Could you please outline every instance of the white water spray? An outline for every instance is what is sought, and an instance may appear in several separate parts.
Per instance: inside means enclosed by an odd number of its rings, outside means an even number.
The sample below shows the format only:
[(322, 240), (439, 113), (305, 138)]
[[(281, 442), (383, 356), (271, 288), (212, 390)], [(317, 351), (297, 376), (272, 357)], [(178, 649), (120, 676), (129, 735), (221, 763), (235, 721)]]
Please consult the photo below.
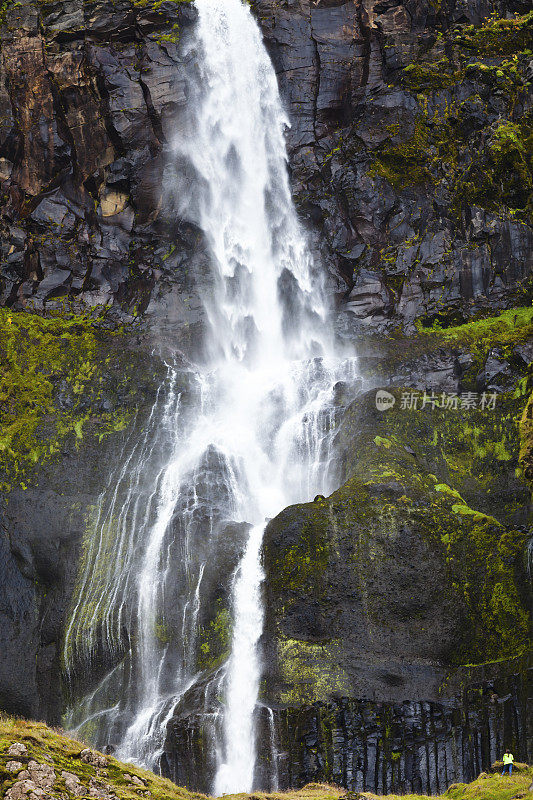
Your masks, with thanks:
[[(127, 725), (117, 722), (117, 705), (110, 706), (108, 729), (122, 729), (117, 755), (154, 767), (173, 708), (195, 679), (195, 632), (202, 601), (201, 590), (209, 543), (219, 535), (221, 519), (250, 523), (250, 533), (237, 571), (226, 578), (232, 589), (233, 628), (231, 654), (220, 681), (224, 699), (214, 794), (252, 791), (257, 749), (254, 720), (262, 671), (258, 645), (263, 625), (261, 548), (265, 521), (287, 506), (329, 491), (330, 432), (335, 420), (334, 384), (355, 379), (353, 358), (344, 360), (335, 353), (319, 270), (315, 269), (293, 206), (288, 178), (284, 134), (288, 121), (282, 108), (275, 73), (250, 10), (241, 0), (196, 0), (199, 17), (192, 49), (198, 65), (189, 85), (189, 115), (173, 145), (177, 179), (186, 171), (187, 179), (174, 188), (180, 204), (180, 214), (202, 228), (211, 257), (215, 285), (203, 298), (209, 324), (206, 361), (196, 368), (201, 399), (182, 424), (177, 388), (170, 383), (161, 418), (172, 433), (165, 463), (156, 475), (144, 515), (121, 512), (135, 527), (123, 526), (121, 560), (113, 563), (120, 579), (110, 583), (113, 568), (105, 566), (110, 585), (118, 587), (106, 603), (107, 632), (111, 643), (124, 639), (120, 625), (128, 627), (136, 690), (129, 685), (121, 706)], [(88, 612), (80, 598), (69, 627), (65, 654), (82, 647)], [(175, 596), (181, 619), (179, 646), (173, 646), (159, 617), (169, 605), (168, 595)], [(91, 597), (106, 586), (91, 587), (91, 571), (98, 562), (101, 534), (92, 540), (83, 585)], [(94, 644), (100, 634), (94, 622), (90, 641)], [(95, 714), (93, 699), (83, 713)]]

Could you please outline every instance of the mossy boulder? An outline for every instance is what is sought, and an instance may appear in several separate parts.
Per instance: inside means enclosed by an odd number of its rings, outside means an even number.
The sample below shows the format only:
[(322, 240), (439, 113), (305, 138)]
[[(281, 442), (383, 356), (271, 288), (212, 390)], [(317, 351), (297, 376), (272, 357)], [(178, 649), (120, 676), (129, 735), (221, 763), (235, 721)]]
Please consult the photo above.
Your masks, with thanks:
[(516, 655), (529, 649), (529, 598), (523, 558), (528, 532), (523, 524), (529, 491), (514, 473), (518, 463), (517, 417), (525, 399), (502, 398), (496, 410), (401, 409), (402, 390), (395, 390), (396, 406), (387, 413), (376, 410), (374, 391), (360, 398), (350, 408), (336, 440), (344, 459), (344, 484), (327, 499), (288, 508), (267, 526), (264, 551), (267, 574), (267, 652), (269, 659), (267, 693), (283, 704), (308, 703), (341, 696), (362, 697), (390, 700), (402, 697), (432, 699), (446, 671), (461, 664), (486, 662)]

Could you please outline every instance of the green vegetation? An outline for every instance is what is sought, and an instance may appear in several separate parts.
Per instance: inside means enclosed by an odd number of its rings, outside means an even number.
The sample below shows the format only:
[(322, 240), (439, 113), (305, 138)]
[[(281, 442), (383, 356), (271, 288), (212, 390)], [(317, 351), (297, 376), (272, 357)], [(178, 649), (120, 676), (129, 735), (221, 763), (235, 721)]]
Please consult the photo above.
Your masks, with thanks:
[[(398, 190), (419, 184), (437, 185), (444, 179), (451, 187), (452, 209), (456, 214), (465, 202), (493, 210), (506, 206), (518, 217), (529, 216), (533, 211), (532, 201), (533, 179), (533, 127), (529, 122), (517, 123), (507, 122), (494, 125), (476, 158), (472, 161), (463, 159), (461, 153), (471, 135), (467, 126), (461, 126), (464, 103), (442, 113), (436, 112), (430, 116), (424, 111), (419, 115), (411, 135), (403, 141), (386, 143), (379, 148), (369, 174), (381, 176)], [(511, 92), (517, 92), (523, 84), (514, 80), (515, 72), (508, 70), (500, 79), (494, 70), (493, 83)], [(487, 68), (490, 77), (492, 68)], [(487, 70), (482, 73), (486, 79)]]
[(350, 695), (350, 681), (338, 662), (340, 648), (338, 642), (330, 642), (326, 645), (310, 643), (298, 640), (280, 639), (278, 643), (278, 656), (280, 671), (286, 687), (280, 694), (280, 701), (288, 705), (311, 704), (315, 702), (327, 702), (333, 696)]
[(533, 490), (533, 392), (530, 396), (521, 416), (519, 428), (520, 438), (519, 468), (524, 477), (528, 482)]
[(524, 15), (518, 15), (510, 19), (501, 19), (495, 15), (487, 19), (485, 23), (478, 27), (471, 25), (464, 27), (454, 40), (465, 50), (478, 55), (491, 56), (508, 55), (527, 48), (531, 46), (533, 34), (533, 10)]
[[(457, 312), (443, 305), (430, 316), (416, 320), (418, 335), (407, 337), (397, 336), (375, 338), (376, 345), (382, 354), (381, 368), (384, 374), (389, 374), (401, 364), (427, 354), (435, 353), (442, 349), (466, 352), (472, 357), (472, 362), (467, 371), (462, 377), (463, 388), (476, 391), (475, 379), (491, 350), (496, 347), (500, 355), (511, 363), (515, 357), (513, 351), (516, 346), (529, 341), (533, 338), (533, 307), (525, 306), (509, 309), (494, 316), (477, 318), (465, 323), (457, 324)], [(527, 395), (529, 388), (528, 375), (518, 376), (514, 393), (517, 397)], [(373, 341), (367, 336), (367, 344)]]
[(451, 87), (464, 77), (464, 71), (451, 69), (448, 59), (442, 59), (438, 61), (430, 63), (413, 63), (404, 68), (402, 75), (402, 83), (404, 87), (412, 91), (418, 92), (430, 90), (439, 90)]
[[(379, 148), (376, 159), (369, 172), (370, 175), (378, 175), (382, 177), (396, 189), (400, 189), (406, 186), (434, 182), (430, 167), (449, 162), (450, 155), (437, 149), (434, 154), (429, 154), (429, 148), (437, 138), (425, 123), (422, 117), (415, 124), (414, 130), (411, 136), (403, 142), (396, 144), (389, 143)], [(450, 141), (453, 145), (453, 140), (446, 136), (441, 138), (445, 145)]]
[(457, 210), (464, 202), (495, 210), (505, 205), (518, 217), (527, 217), (533, 215), (533, 125), (529, 123), (515, 123), (508, 121), (494, 126), (489, 137), (478, 158), (456, 177), (454, 206)]
[(17, 313), (0, 308), (0, 486), (5, 490), (16, 484), (24, 486), (24, 480), (36, 465), (45, 463), (60, 451), (62, 441), (69, 437), (77, 443), (84, 437), (86, 426), (99, 438), (124, 428), (128, 423), (129, 413), (119, 408), (113, 412), (94, 412), (101, 398), (104, 380), (102, 374), (110, 359), (102, 345), (115, 334), (102, 330), (98, 320), (88, 315), (58, 314), (46, 317), (23, 312)]
[[(338, 435), (340, 449), (346, 448), (346, 483), (325, 501), (290, 507), (271, 523), (265, 550), (271, 599), (281, 626), (278, 638), (280, 672), (285, 681), (279, 699), (311, 703), (345, 684), (342, 641), (298, 642), (285, 638), (285, 619), (291, 631), (292, 615), (304, 607), (321, 610), (316, 620), (327, 619), (335, 587), (349, 596), (356, 591), (363, 604), (361, 625), (369, 626), (369, 639), (390, 627), (408, 639), (431, 625), (435, 613), (454, 619), (454, 632), (440, 657), (450, 665), (479, 664), (528, 652), (530, 629), (526, 591), (522, 579), (522, 558), (527, 535), (520, 526), (530, 493), (520, 478), (518, 425), (527, 398), (522, 394), (500, 395), (492, 412), (478, 407), (455, 410), (422, 405), (421, 392), (417, 408), (402, 408), (402, 390), (392, 390), (396, 398), (395, 408), (376, 416), (373, 392), (361, 399), (347, 413)], [(401, 575), (414, 568), (403, 544), (420, 553), (420, 598), (403, 595), (400, 585), (384, 585), (382, 578), (383, 563)], [(514, 340), (513, 316), (507, 311), (498, 318), (479, 322), (478, 333), (481, 349), (495, 334)], [(461, 339), (473, 335), (468, 325), (426, 334), (427, 338), (444, 334)], [(528, 326), (531, 320), (531, 309), (523, 309), (521, 319)], [(346, 562), (352, 564), (353, 579), (346, 573)], [(281, 531), (298, 531), (298, 535), (284, 536)], [(409, 578), (416, 586), (416, 573)]]
[(432, 325), (425, 325), (420, 320), (417, 324), (418, 329), (424, 338), (424, 344), (430, 344), (431, 340), (438, 343), (440, 347), (444, 343), (465, 346), (472, 354), (480, 353), (485, 356), (489, 348), (497, 345), (504, 349), (525, 341), (533, 336), (533, 307), (518, 307), (501, 312), (498, 316), (475, 319), (463, 324), (444, 327), (440, 322), (438, 315), (432, 319)]
[(103, 756), (107, 765), (102, 768), (86, 763), (80, 759), (80, 753), (87, 746), (74, 739), (69, 738), (59, 731), (51, 729), (42, 723), (25, 721), (0, 715), (0, 777), (1, 785), (0, 796), (4, 796), (7, 791), (17, 780), (17, 776), (5, 769), (7, 762), (15, 760), (5, 752), (13, 742), (23, 743), (28, 748), (28, 755), (18, 758), (24, 765), (31, 759), (52, 766), (56, 774), (56, 780), (52, 788), (46, 790), (47, 796), (58, 799), (75, 798), (75, 794), (67, 788), (62, 770), (78, 777), (86, 791), (85, 796), (89, 796), (90, 782), (95, 780), (104, 785), (120, 800), (139, 800), (139, 786), (129, 779), (135, 777), (141, 781), (143, 790), (148, 791), (153, 800), (202, 800), (204, 796), (181, 788), (169, 781), (131, 764), (123, 764), (109, 756)]
[(501, 765), (498, 761), (494, 766), (495, 774), (482, 773), (476, 780), (469, 784), (458, 783), (451, 785), (443, 796), (455, 800), (509, 800), (527, 795), (533, 776), (533, 768), (523, 764), (515, 764), (512, 778), (500, 775)]
[[(174, 23), (170, 32), (165, 34), (161, 34), (158, 38), (158, 43), (167, 42), (178, 43), (180, 38), (180, 28), (179, 23)], [(152, 11), (158, 11), (167, 0), (133, 0), (134, 7), (143, 8), (148, 8)], [(185, 3), (190, 3), (195, 0), (170, 0), (174, 4), (179, 5)], [(164, 20), (164, 14), (162, 11), (163, 18)]]
[[(382, 177), (397, 190), (418, 185), (438, 186), (444, 184), (451, 197), (451, 211), (457, 218), (465, 204), (477, 205), (490, 210), (506, 209), (520, 219), (528, 219), (533, 212), (533, 123), (528, 112), (513, 120), (514, 109), (525, 96), (529, 85), (527, 68), (531, 55), (530, 45), (533, 25), (533, 12), (509, 20), (492, 17), (479, 27), (466, 26), (458, 33), (448, 34), (450, 47), (447, 56), (432, 61), (430, 52), (427, 60), (405, 66), (401, 75), (402, 86), (417, 96), (421, 111), (413, 127), (405, 133), (400, 126), (389, 126), (390, 138), (377, 149), (369, 174)], [(488, 123), (493, 116), (486, 99), (496, 95), (507, 105), (506, 119)], [(459, 84), (473, 86), (468, 97), (454, 90)], [(428, 96), (440, 95), (439, 103), (428, 112)], [(475, 149), (475, 159), (468, 154)]]
[(228, 609), (222, 606), (221, 602), (219, 599), (216, 604), (216, 613), (214, 619), (205, 627), (201, 628), (199, 635), (199, 648), (198, 661), (197, 665), (199, 670), (212, 669), (220, 665), (229, 656), (231, 644), (232, 630), (232, 620), (231, 615)]

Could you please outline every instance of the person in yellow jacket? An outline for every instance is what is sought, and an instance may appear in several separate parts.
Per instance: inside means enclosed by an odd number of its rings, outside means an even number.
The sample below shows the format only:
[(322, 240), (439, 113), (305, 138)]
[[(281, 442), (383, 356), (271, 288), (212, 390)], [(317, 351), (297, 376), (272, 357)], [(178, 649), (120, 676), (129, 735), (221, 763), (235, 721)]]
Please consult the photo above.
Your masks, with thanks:
[(503, 756), (503, 766), (502, 777), (507, 770), (509, 775), (512, 775), (512, 769), (514, 758), (512, 754), (507, 750)]

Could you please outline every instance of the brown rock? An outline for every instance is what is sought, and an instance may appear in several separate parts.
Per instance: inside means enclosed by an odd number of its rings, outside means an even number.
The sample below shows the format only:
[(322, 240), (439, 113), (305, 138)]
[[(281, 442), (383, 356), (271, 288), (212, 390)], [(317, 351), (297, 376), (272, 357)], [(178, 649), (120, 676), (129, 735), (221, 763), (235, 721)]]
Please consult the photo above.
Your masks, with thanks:
[(17, 781), (5, 794), (5, 800), (20, 800), (36, 790), (38, 788), (34, 782), (30, 780)]
[(47, 789), (52, 787), (56, 779), (56, 775), (53, 767), (47, 764), (42, 764), (32, 760), (28, 763), (28, 770), (30, 775), (30, 779), (35, 782), (38, 788), (43, 789)]
[(64, 779), (67, 790), (71, 793), (75, 795), (80, 797), (86, 794), (86, 789), (81, 783), (79, 777), (71, 773), (64, 771), (62, 771), (61, 775)]
[(82, 750), (80, 754), (80, 759), (85, 763), (92, 765), (92, 766), (104, 768), (108, 765), (107, 759), (103, 756), (87, 748)]

